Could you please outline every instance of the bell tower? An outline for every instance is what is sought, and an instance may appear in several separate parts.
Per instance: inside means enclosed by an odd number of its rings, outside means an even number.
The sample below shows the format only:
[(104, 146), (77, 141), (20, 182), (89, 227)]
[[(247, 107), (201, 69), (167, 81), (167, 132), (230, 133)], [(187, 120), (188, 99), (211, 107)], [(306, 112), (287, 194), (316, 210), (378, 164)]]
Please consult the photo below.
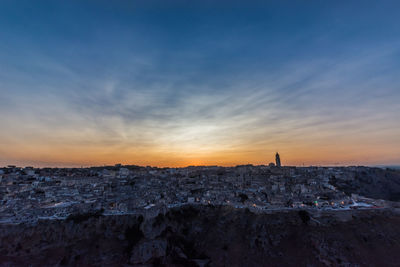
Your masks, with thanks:
[(279, 153), (277, 152), (275, 157), (276, 159), (276, 165), (277, 167), (281, 167), (281, 162)]

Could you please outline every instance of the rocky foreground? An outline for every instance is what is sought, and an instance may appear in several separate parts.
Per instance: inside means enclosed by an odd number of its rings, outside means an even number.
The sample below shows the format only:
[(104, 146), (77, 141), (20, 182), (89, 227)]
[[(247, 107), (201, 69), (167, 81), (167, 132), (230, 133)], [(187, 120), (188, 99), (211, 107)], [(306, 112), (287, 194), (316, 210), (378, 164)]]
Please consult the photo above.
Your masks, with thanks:
[(239, 209), (223, 206), (189, 206), (175, 208), (158, 213), (129, 214), (121, 215), (104, 215), (101, 211), (82, 214), (74, 214), (63, 220), (40, 220), (34, 223), (8, 224), (0, 224), (0, 266), (166, 266), (400, 266), (400, 213), (398, 209), (381, 209), (328, 211), (316, 210), (290, 210), (256, 214), (247, 209)]

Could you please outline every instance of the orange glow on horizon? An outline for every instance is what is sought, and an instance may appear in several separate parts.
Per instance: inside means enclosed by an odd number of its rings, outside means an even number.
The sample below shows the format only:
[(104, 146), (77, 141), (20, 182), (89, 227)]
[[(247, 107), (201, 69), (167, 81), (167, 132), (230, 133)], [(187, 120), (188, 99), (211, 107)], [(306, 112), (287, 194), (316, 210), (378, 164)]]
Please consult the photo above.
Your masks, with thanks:
[[(265, 165), (275, 161), (274, 156), (276, 150), (267, 148), (263, 149), (226, 149), (226, 150), (196, 153), (158, 150), (154, 148), (137, 150), (132, 149), (119, 150), (114, 148), (100, 147), (71, 147), (61, 146), (57, 148), (51, 147), (21, 146), (17, 149), (13, 150), (15, 152), (6, 154), (7, 159), (0, 159), (0, 165), (14, 164), (24, 166), (31, 165), (41, 167), (47, 166), (54, 167), (70, 167), (111, 165), (118, 163), (125, 165), (132, 165), (166, 167), (177, 167), (214, 165), (223, 166), (233, 166), (246, 164), (261, 165)], [(390, 151), (386, 150), (377, 150), (373, 147), (365, 146), (363, 150), (359, 149), (354, 145), (352, 149), (336, 147), (323, 148), (313, 147), (299, 147), (288, 147), (279, 150), (283, 166), (292, 166), (327, 165), (331, 166), (360, 165), (375, 165), (396, 163), (393, 159), (400, 158), (399, 152), (395, 150)]]

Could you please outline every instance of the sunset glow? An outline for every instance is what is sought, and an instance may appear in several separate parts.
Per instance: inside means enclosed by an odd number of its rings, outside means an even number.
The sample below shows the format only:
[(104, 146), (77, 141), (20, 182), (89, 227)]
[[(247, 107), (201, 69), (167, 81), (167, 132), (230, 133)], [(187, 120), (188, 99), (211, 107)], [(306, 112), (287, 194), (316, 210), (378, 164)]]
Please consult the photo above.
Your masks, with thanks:
[[(373, 2), (360, 6), (354, 4), (339, 8), (326, 7), (317, 1), (309, 9), (299, 2), (290, 8), (284, 4), (244, 4), (230, 5), (209, 3), (201, 5), (180, 2), (166, 7), (160, 2), (145, 5), (135, 1), (100, 1), (96, 6), (75, 1), (64, 1), (58, 4), (25, 2), (19, 6), (6, 1), (0, 4), (0, 115), (0, 165), (67, 166), (88, 166), (120, 163), (127, 164), (161, 166), (265, 164), (274, 161), (274, 153), (280, 151), (283, 165), (400, 165), (400, 34), (398, 10)], [(372, 9), (376, 19), (372, 21), (369, 15)]]

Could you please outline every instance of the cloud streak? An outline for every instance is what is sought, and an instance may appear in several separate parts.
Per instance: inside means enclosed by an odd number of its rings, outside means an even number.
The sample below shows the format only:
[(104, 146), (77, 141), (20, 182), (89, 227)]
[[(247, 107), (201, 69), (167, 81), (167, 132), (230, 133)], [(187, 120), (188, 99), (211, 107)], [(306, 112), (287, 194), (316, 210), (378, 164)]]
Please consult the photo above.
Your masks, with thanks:
[[(350, 42), (339, 52), (337, 40), (340, 27), (329, 32), (316, 29), (297, 28), (294, 24), (278, 33), (265, 28), (271, 21), (250, 21), (250, 25), (237, 23), (231, 28), (215, 18), (210, 18), (216, 22), (214, 29), (204, 25), (203, 20), (195, 21), (194, 33), (189, 33), (187, 28), (177, 30), (175, 25), (168, 25), (160, 32), (157, 23), (151, 24), (148, 36), (139, 36), (125, 27), (118, 33), (107, 32), (116, 42), (104, 42), (104, 36), (93, 35), (80, 45), (73, 39), (51, 41), (60, 47), (40, 48), (41, 40), (31, 40), (21, 53), (22, 46), (13, 48), (10, 43), (3, 44), (1, 57), (0, 105), (2, 130), (0, 134), (0, 164), (13, 163), (36, 163), (40, 165), (86, 165), (122, 163), (179, 166), (194, 164), (213, 164), (268, 163), (277, 149), (283, 154), (287, 164), (365, 164), (400, 163), (400, 125), (398, 117), (400, 106), (399, 40), (363, 43), (361, 35), (349, 41), (343, 36), (343, 42)], [(332, 53), (321, 52), (328, 40), (335, 43)], [(301, 33), (308, 37), (307, 45), (298, 45)], [(173, 43), (172, 38), (184, 34), (183, 43)], [(134, 22), (131, 27), (139, 30), (141, 25)], [(291, 55), (293, 49), (298, 49), (298, 53)], [(278, 38), (268, 39), (265, 34)], [(223, 37), (217, 35), (225, 30)], [(236, 38), (240, 32), (243, 38)]]

